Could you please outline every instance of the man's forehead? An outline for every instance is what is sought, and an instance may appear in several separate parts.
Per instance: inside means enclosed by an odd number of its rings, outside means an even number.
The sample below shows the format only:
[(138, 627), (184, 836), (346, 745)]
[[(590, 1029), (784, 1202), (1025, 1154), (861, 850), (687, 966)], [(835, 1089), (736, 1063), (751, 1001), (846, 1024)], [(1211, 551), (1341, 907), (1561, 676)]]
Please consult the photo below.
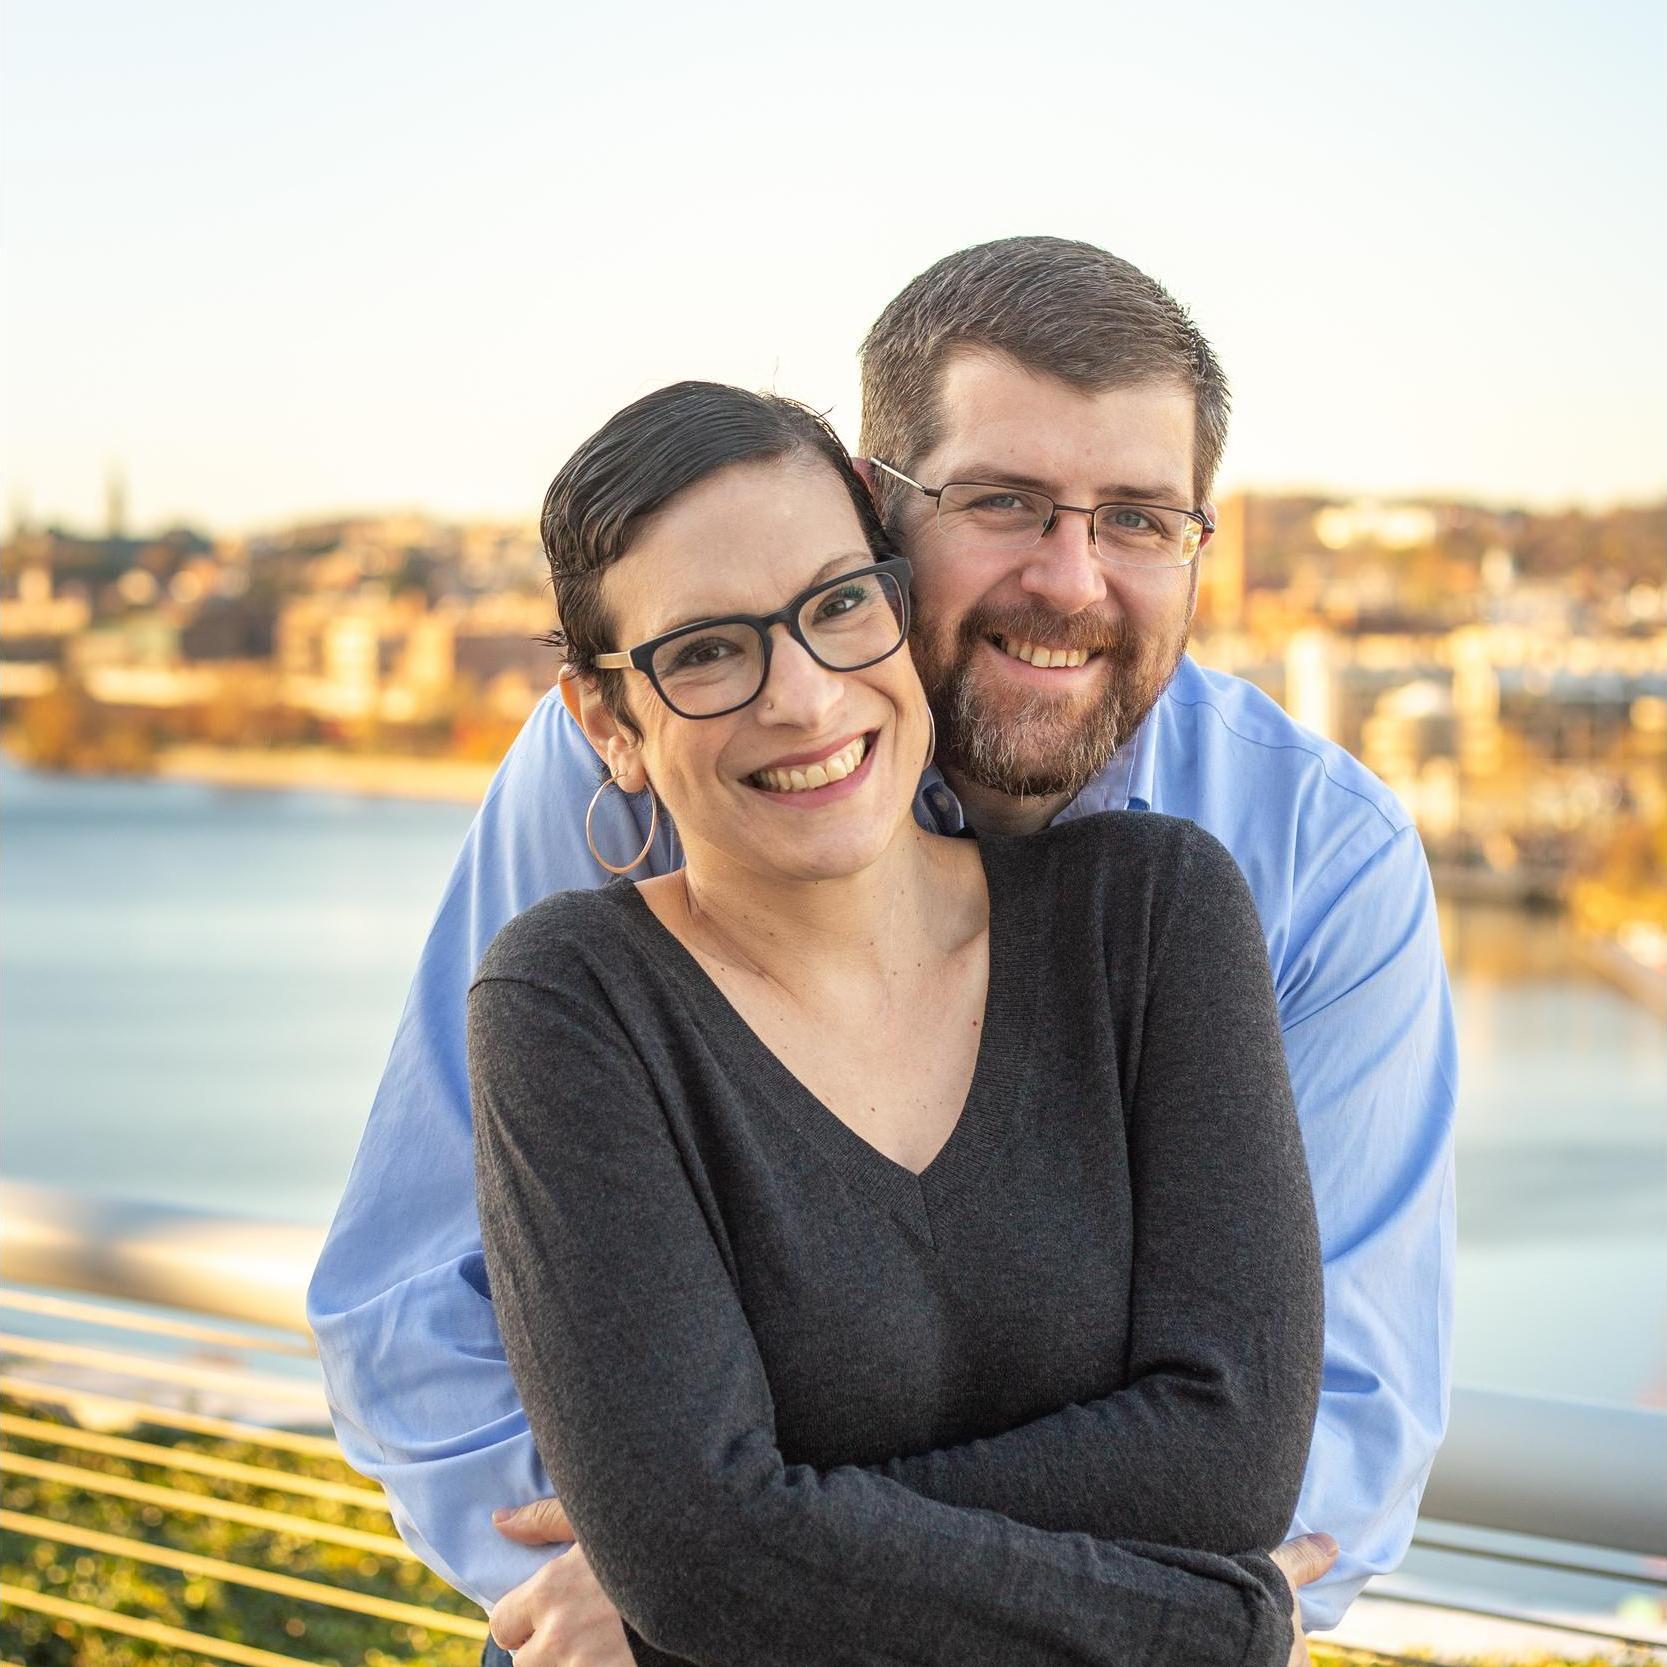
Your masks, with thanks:
[(1029, 371), (1002, 355), (960, 353), (945, 363), (939, 389), (938, 442), (928, 455), (939, 473), (946, 467), (958, 478), (987, 478), (993, 472), (1011, 483), (1058, 489), (1068, 484), (1114, 496), (1135, 487), (1190, 499), (1195, 442), (1195, 400), (1190, 390), (1167, 378), (1085, 390), (1048, 374)]

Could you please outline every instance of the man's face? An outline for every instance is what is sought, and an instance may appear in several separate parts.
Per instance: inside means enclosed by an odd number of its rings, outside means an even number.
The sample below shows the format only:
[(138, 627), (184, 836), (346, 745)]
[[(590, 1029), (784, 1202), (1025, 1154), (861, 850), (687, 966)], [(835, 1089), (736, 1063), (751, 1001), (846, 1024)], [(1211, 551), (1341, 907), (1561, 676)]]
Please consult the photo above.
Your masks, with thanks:
[[(938, 726), (938, 757), (950, 776), (1019, 798), (1076, 794), (1132, 733), (1172, 676), (1184, 651), (1196, 590), (1197, 565), (1150, 569), (1101, 559), (1091, 542), (1088, 517), (1062, 513), (1038, 545), (1022, 550), (986, 550), (961, 546), (937, 527), (935, 502), (906, 489), (898, 530), (914, 565), (915, 623), (910, 644)], [(1189, 508), (1193, 506), (1194, 401), (1190, 391), (1159, 381), (1088, 394), (1050, 376), (1029, 373), (1002, 354), (969, 350), (947, 361), (941, 376), (943, 440), (909, 471), (925, 487), (977, 480), (1037, 488), (1059, 502), (1090, 507), (1113, 500)], [(1066, 650), (1074, 665), (1037, 666), (1013, 651)]]

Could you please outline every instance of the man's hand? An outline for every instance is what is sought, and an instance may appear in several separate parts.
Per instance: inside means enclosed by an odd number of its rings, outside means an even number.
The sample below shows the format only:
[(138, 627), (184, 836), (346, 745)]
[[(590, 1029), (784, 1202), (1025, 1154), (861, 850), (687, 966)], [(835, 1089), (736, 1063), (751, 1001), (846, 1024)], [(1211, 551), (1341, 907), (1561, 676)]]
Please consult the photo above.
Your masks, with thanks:
[(634, 1667), (619, 1613), (599, 1585), (560, 1500), (546, 1498), (518, 1508), (493, 1513), (493, 1523), (500, 1533), (520, 1544), (532, 1546), (573, 1542), (570, 1551), (552, 1558), (530, 1578), (504, 1596), (491, 1610), (491, 1636), (503, 1648), (516, 1653), (516, 1667)]
[(1325, 1533), (1309, 1533), (1285, 1542), (1271, 1553), (1271, 1558), (1290, 1585), (1294, 1642), (1286, 1667), (1309, 1667), (1310, 1659), (1302, 1626), (1298, 1590), (1326, 1573), (1337, 1559), (1339, 1548), (1335, 1540)]

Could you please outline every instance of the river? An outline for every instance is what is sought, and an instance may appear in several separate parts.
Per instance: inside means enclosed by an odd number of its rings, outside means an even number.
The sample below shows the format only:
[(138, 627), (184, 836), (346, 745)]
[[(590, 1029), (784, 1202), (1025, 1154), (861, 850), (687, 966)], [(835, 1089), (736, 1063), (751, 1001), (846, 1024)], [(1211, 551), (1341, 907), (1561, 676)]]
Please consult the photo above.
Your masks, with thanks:
[[(45, 777), (5, 767), (0, 770), (0, 1097), (6, 1113), (0, 1155), (9, 1178), (274, 1217), (327, 1219), (347, 1172), (421, 943), (470, 813), (465, 807), (318, 793), (238, 792), (179, 783)], [(1667, 1405), (1667, 1026), (1583, 969), (1562, 924), (1551, 917), (1473, 906), (1444, 906), (1443, 920), (1460, 1029), (1458, 1312), (1455, 1375), (1459, 1382), (1541, 1393)]]

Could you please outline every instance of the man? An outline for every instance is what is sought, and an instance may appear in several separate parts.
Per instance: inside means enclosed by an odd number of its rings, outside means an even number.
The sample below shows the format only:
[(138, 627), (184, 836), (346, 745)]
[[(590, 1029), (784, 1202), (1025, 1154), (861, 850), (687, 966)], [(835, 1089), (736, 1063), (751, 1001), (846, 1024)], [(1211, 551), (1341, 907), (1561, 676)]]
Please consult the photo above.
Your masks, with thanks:
[[(1294, 1534), (1327, 1529), (1342, 1548), (1328, 1575), (1311, 1542), (1286, 1555), (1307, 1627), (1332, 1625), (1368, 1576), (1399, 1562), (1446, 1418), (1451, 1310), (1453, 1034), (1430, 883), (1417, 832), (1387, 789), (1339, 748), (1298, 726), (1248, 683), (1200, 669), (1185, 653), (1227, 414), (1226, 386), (1211, 349), (1167, 292), (1123, 261), (1078, 242), (1019, 237), (956, 253), (913, 281), (880, 316), (863, 347), (863, 451), (886, 522), (915, 565), (913, 650), (937, 719), (937, 766), (923, 778), (916, 813), (928, 827), (1023, 832), (1107, 808), (1151, 810), (1195, 819), (1234, 852), (1262, 919), (1318, 1209), (1326, 1276), (1326, 1365), (1317, 1425)], [(500, 925), (542, 895), (603, 880), (585, 844), (584, 813), (601, 771), (555, 691), (536, 710), (493, 781), (441, 903), (347, 1191), (308, 1298), (342, 1444), (352, 1463), (387, 1486), (402, 1535), (439, 1574), (493, 1610), (494, 1636), (529, 1660), (627, 1661), (617, 1617), (576, 1550), (553, 1561), (550, 1547), (572, 1535), (531, 1444), (493, 1319), (475, 1214), (463, 1027), (465, 994), (479, 956)], [(648, 835), (620, 795), (608, 794), (595, 819), (596, 849), (624, 861)], [(675, 835), (660, 827), (646, 869), (676, 866)], [(491, 1506), (517, 1508), (491, 1532)]]

